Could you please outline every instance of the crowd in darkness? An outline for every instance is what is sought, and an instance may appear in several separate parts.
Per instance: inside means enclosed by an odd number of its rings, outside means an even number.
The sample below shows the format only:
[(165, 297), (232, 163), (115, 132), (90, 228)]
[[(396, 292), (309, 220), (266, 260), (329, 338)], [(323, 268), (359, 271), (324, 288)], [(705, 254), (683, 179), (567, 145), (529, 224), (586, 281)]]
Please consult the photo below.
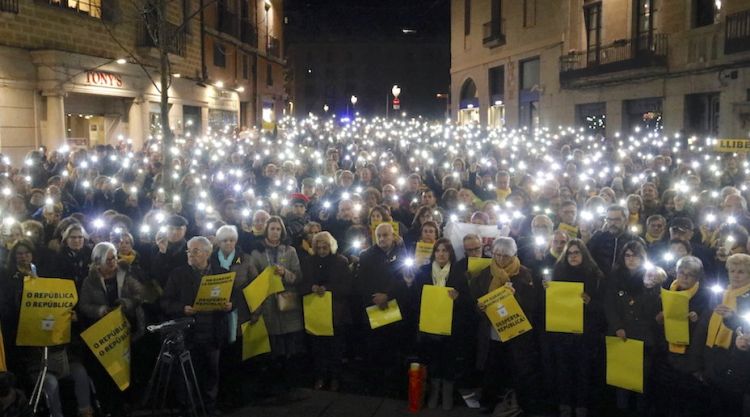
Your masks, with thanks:
[[(750, 215), (747, 204), (750, 167), (745, 154), (714, 153), (710, 139), (641, 132), (604, 138), (575, 129), (498, 131), (413, 120), (359, 119), (346, 123), (309, 117), (303, 120), (285, 119), (276, 132), (240, 131), (204, 138), (181, 137), (167, 150), (156, 137), (137, 149), (127, 140), (91, 148), (37, 149), (18, 162), (0, 156), (1, 263), (0, 314), (8, 371), (0, 374), (0, 404), (4, 416), (30, 416), (27, 399), (40, 368), (41, 348), (16, 345), (24, 277), (73, 279), (78, 292), (70, 343), (50, 347), (42, 408), (51, 416), (130, 415), (142, 397), (160, 347), (159, 335), (146, 332), (146, 326), (184, 317), (195, 319), (185, 334), (210, 416), (259, 398), (288, 399), (290, 390), (303, 384), (318, 390), (362, 389), (371, 394), (405, 397), (408, 364), (419, 361), (429, 369), (426, 407), (452, 409), (461, 389), (478, 391), (482, 411), (497, 415), (622, 416), (750, 416), (750, 336), (742, 331), (750, 326)], [(122, 308), (131, 328), (131, 387), (122, 393), (83, 342), (79, 334), (115, 308)], [(605, 335), (644, 342), (644, 393), (638, 393), (606, 385)], [(581, 334), (546, 332), (545, 289), (554, 281), (583, 282), (584, 328)], [(501, 287), (509, 287), (532, 326), (532, 330), (502, 343), (476, 299)], [(421, 293), (426, 285), (448, 287), (453, 306), (450, 337), (419, 332)], [(670, 344), (665, 336), (660, 289), (683, 291), (689, 298), (689, 345)], [(235, 271), (231, 301), (220, 312), (197, 312), (192, 308), (202, 276)], [(302, 296), (332, 292), (334, 336), (315, 336), (305, 333)], [(280, 276), (286, 291), (267, 297), (259, 309), (250, 309), (241, 291), (269, 266)], [(271, 352), (243, 362), (241, 326), (262, 319), (268, 329)], [(368, 306), (384, 307), (396, 299), (404, 319), (372, 330), (365, 312)], [(463, 223), (497, 227), (503, 236), (490, 241), (479, 233), (443, 237), (448, 226)], [(469, 257), (492, 258), (483, 271), (469, 275)], [(185, 398), (177, 388), (169, 403), (184, 413)], [(429, 258), (416, 257), (417, 246), (432, 246)]]

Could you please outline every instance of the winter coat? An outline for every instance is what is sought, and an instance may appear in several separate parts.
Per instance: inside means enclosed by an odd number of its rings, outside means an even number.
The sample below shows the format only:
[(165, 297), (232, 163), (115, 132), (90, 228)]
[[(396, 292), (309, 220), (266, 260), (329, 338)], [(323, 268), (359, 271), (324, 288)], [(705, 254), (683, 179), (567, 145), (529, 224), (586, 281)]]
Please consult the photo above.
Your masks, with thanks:
[(80, 292), (83, 282), (88, 275), (89, 270), (89, 266), (91, 262), (91, 248), (87, 246), (78, 251), (74, 251), (65, 246), (63, 246), (58, 253), (55, 264), (49, 266), (51, 274), (54, 277), (69, 279), (74, 280), (77, 288)]
[(626, 243), (634, 240), (638, 240), (645, 244), (639, 237), (626, 231), (616, 236), (608, 231), (597, 231), (588, 242), (587, 246), (593, 258), (603, 273), (608, 276), (613, 268), (615, 259)]
[(268, 296), (259, 309), (264, 319), (267, 328), (270, 335), (279, 335), (296, 332), (303, 330), (302, 304), (299, 283), (302, 277), (301, 269), (296, 251), (293, 247), (282, 244), (275, 248), (270, 248), (263, 242), (261, 248), (254, 250), (250, 256), (252, 265), (260, 274), (269, 266), (278, 265), (282, 266), (287, 270), (282, 279), (286, 292), (296, 295), (296, 300), (299, 307), (288, 311), (281, 311), (277, 300), (278, 295)]
[[(231, 301), (234, 309), (236, 309), (238, 314), (238, 325), (247, 321), (250, 319), (250, 311), (243, 293), (244, 288), (258, 275), (258, 271), (253, 266), (250, 255), (244, 252), (237, 246), (235, 249), (235, 254), (230, 267), (228, 271), (236, 273), (232, 292)], [(213, 269), (218, 270), (222, 268), (219, 261), (217, 249), (211, 256), (209, 260)]]
[(118, 268), (116, 275), (118, 297), (114, 305), (109, 304), (104, 281), (96, 270), (92, 269), (82, 286), (78, 308), (82, 315), (82, 319), (88, 322), (87, 326), (93, 324), (115, 307), (122, 306), (123, 311), (131, 326), (131, 340), (137, 340), (145, 332), (145, 316), (141, 305), (143, 301), (143, 287), (133, 275), (126, 269)]
[[(452, 336), (457, 336), (460, 338), (473, 336), (465, 334), (464, 330), (468, 327), (467, 323), (474, 314), (473, 307), (475, 303), (472, 298), (465, 272), (460, 269), (457, 265), (459, 263), (455, 262), (451, 265), (451, 269), (446, 281), (446, 287), (453, 288), (459, 293), (458, 297), (454, 300), (451, 332)], [(413, 316), (415, 320), (418, 320), (421, 309), (421, 304), (422, 292), (425, 285), (433, 285), (432, 272), (432, 262), (419, 268), (414, 281), (410, 289), (412, 293)]]
[(153, 245), (152, 252), (150, 258), (151, 262), (150, 271), (151, 278), (157, 282), (163, 288), (167, 285), (167, 281), (172, 271), (179, 267), (183, 266), (187, 264), (187, 243), (184, 239), (177, 242), (169, 242), (167, 248), (166, 253), (162, 254), (156, 245)]
[(653, 347), (656, 341), (657, 323), (655, 318), (660, 310), (659, 300), (660, 294), (660, 287), (648, 289), (643, 284), (643, 278), (644, 270), (639, 271), (632, 275), (624, 268), (620, 268), (614, 271), (606, 290), (605, 301), (605, 312), (608, 324), (608, 335), (614, 335), (618, 329), (624, 329), (627, 338), (643, 341), (646, 347)]
[(308, 294), (312, 293), (312, 285), (324, 286), (326, 290), (332, 292), (333, 304), (333, 323), (334, 327), (351, 324), (352, 320), (349, 300), (351, 295), (353, 282), (347, 259), (340, 255), (332, 254), (326, 257), (312, 256), (308, 257), (302, 265), (302, 279), (299, 286), (302, 294)]
[(397, 299), (402, 315), (408, 310), (408, 292), (406, 283), (404, 279), (406, 252), (402, 245), (395, 245), (387, 254), (379, 246), (375, 245), (362, 252), (360, 258), (358, 287), (360, 301), (366, 306), (372, 305), (372, 296), (376, 293), (386, 293), (389, 300)]

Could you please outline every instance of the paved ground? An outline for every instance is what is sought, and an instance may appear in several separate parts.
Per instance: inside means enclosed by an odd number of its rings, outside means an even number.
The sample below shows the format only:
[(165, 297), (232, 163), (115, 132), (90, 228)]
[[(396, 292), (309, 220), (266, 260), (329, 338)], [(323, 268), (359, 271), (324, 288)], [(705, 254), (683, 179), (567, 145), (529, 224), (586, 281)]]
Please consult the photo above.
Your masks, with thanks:
[[(334, 393), (327, 391), (316, 391), (308, 389), (296, 389), (291, 399), (284, 401), (270, 401), (258, 403), (232, 412), (224, 416), (229, 417), (354, 417), (374, 417), (411, 416), (407, 409), (407, 402), (402, 400), (341, 393)], [(418, 413), (420, 416), (429, 417), (447, 416), (456, 417), (477, 417), (482, 416), (477, 409), (469, 409), (463, 404), (457, 403), (453, 410), (449, 411), (424, 409)]]

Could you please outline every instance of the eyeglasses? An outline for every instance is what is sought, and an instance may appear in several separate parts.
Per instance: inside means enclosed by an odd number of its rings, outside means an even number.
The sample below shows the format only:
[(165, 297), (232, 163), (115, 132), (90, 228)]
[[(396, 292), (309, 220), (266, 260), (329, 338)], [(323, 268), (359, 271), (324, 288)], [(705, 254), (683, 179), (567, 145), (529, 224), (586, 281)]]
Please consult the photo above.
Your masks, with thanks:
[(613, 218), (607, 217), (606, 220), (607, 222), (612, 223), (619, 223), (624, 221), (624, 219), (622, 218)]
[(642, 258), (642, 256), (636, 254), (630, 253), (625, 253), (624, 256), (624, 258)]
[(502, 253), (496, 252), (492, 254), (494, 257), (505, 258), (507, 257), (508, 258), (512, 257), (514, 255), (509, 255)]
[(188, 250), (185, 252), (189, 255), (197, 255), (203, 252), (205, 252), (204, 250), (198, 249), (197, 248), (195, 249)]
[(582, 254), (582, 252), (578, 251), (568, 251), (567, 255), (568, 257), (573, 256), (581, 256)]
[(116, 261), (118, 259), (115, 257), (108, 257), (107, 256), (106, 261), (111, 263), (112, 262)]

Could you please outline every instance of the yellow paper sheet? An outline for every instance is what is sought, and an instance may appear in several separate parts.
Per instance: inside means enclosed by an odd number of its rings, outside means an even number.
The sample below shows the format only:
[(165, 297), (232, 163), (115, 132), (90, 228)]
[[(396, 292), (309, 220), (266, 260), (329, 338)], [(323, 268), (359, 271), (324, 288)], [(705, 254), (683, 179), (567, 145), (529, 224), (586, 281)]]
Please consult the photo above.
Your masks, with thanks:
[(434, 243), (417, 242), (415, 250), (415, 266), (421, 266), (429, 263), (430, 258), (433, 250)]
[(430, 285), (424, 285), (422, 289), (419, 324), (419, 330), (422, 332), (439, 335), (451, 335), (454, 300), (449, 295), (450, 287), (442, 287)]
[(242, 359), (243, 361), (262, 354), (271, 352), (270, 342), (268, 332), (262, 315), (259, 320), (254, 324), (247, 322), (241, 324), (242, 338)]
[(280, 276), (275, 273), (275, 267), (269, 266), (250, 283), (243, 291), (246, 300), (252, 312), (253, 311), (257, 310), (269, 295), (284, 291), (284, 287)]
[(206, 312), (224, 310), (226, 304), (230, 301), (232, 289), (236, 274), (236, 272), (223, 273), (225, 274), (209, 275), (203, 276), (193, 306), (194, 310), (200, 312)]
[(688, 315), (689, 313), (689, 298), (685, 291), (670, 291), (662, 288), (661, 292), (663, 311), (665, 335), (668, 342), (679, 345), (688, 345), (690, 340)]
[(4, 344), (4, 340), (2, 332), (2, 330), (0, 327), (0, 372), (6, 372), (7, 370), (7, 366), (5, 353)]
[(624, 341), (621, 338), (606, 336), (606, 359), (607, 363), (606, 378), (607, 384), (628, 390), (643, 393), (643, 375), (644, 345), (642, 341), (631, 339)]
[(309, 294), (303, 297), (303, 305), (305, 328), (308, 333), (317, 336), (334, 336), (333, 322), (332, 299), (332, 292), (326, 291), (322, 297), (316, 294)]
[(573, 333), (579, 334), (583, 333), (584, 309), (583, 299), (581, 295), (584, 291), (584, 287), (583, 283), (575, 282), (568, 282), (550, 281), (546, 290), (546, 331), (550, 332)]
[(493, 291), (478, 299), (478, 302), (485, 307), (485, 313), (498, 334), (501, 341), (506, 342), (532, 329), (531, 324), (512, 293), (507, 287), (501, 287)]
[(66, 279), (25, 277), (20, 312), (17, 338), (15, 343), (19, 346), (54, 346), (70, 342), (72, 312), (78, 300), (75, 281)]
[[(371, 223), (370, 227), (371, 235), (372, 242), (376, 243), (377, 242), (377, 238), (375, 234), (375, 230), (380, 223), (384, 223), (384, 222), (378, 222), (376, 223)], [(400, 236), (399, 225), (399, 223), (394, 221), (390, 221), (392, 222), (386, 222), (385, 223), (389, 223), (392, 225), (394, 233), (396, 236)]]
[(395, 299), (389, 301), (386, 309), (382, 309), (375, 305), (370, 306), (365, 309), (367, 313), (371, 329), (375, 329), (389, 324), (397, 322), (402, 320), (402, 316), (397, 302)]
[(483, 270), (489, 267), (492, 259), (490, 258), (469, 257), (468, 264), (468, 273), (471, 278), (477, 277)]
[(129, 324), (120, 307), (106, 315), (90, 327), (81, 333), (82, 338), (122, 392), (130, 386), (130, 344), (131, 340)]

